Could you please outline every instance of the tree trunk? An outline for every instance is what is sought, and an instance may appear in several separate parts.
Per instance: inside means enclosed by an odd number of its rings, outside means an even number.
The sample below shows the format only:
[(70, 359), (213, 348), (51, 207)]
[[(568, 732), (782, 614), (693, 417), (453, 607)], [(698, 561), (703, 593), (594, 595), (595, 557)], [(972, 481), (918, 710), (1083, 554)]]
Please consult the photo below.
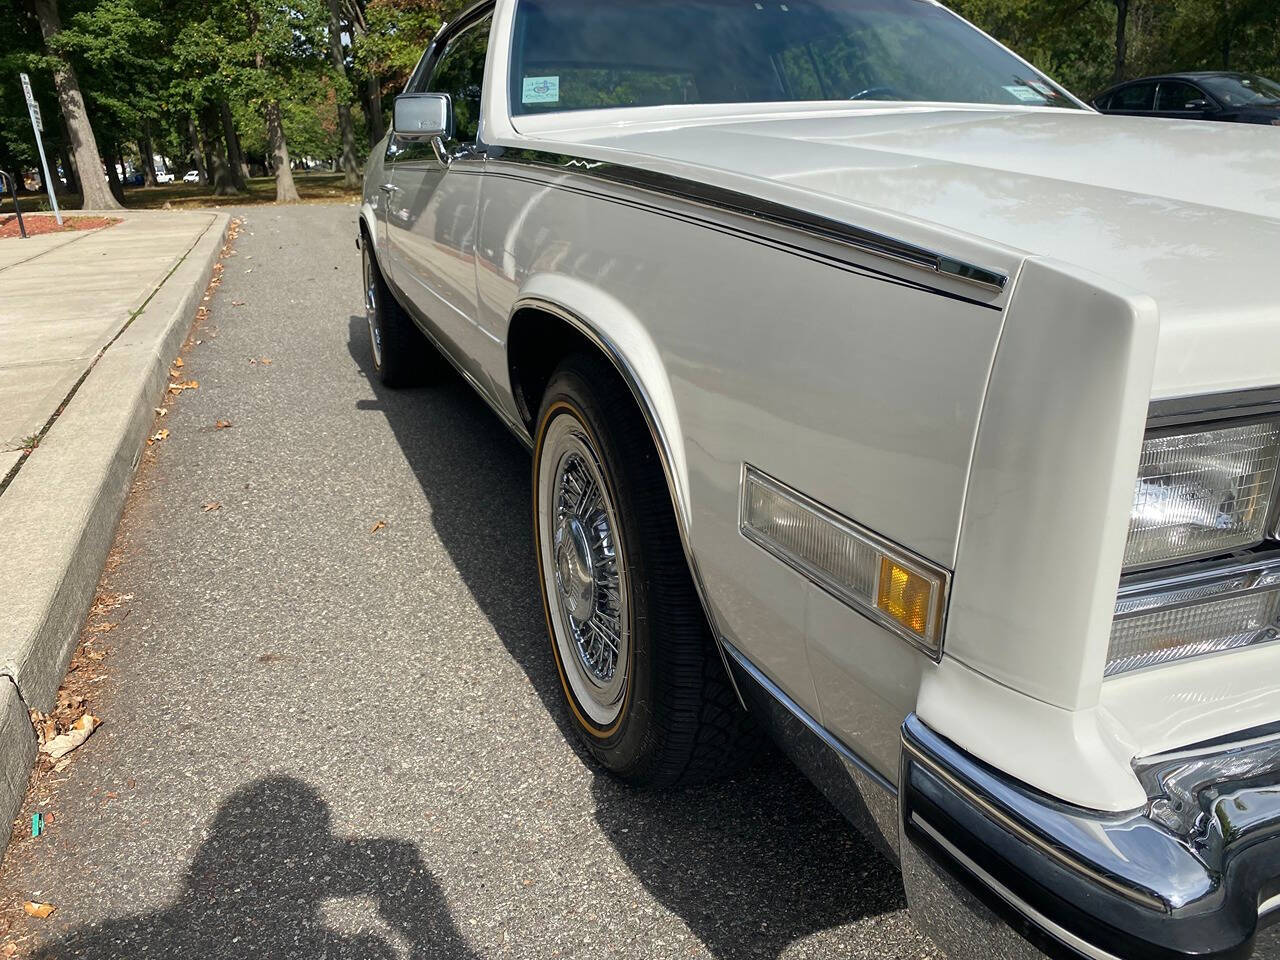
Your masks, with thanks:
[(246, 181), (248, 173), (243, 157), (241, 146), (230, 107), (226, 100), (219, 100), (219, 108), (223, 130), (227, 146), (231, 177), (236, 189), (243, 192), (248, 190)]
[(100, 175), (103, 163), (74, 68), (68, 59), (54, 50), (55, 45), (50, 43), (62, 30), (56, 0), (34, 0), (34, 10), (54, 65), (53, 75), (61, 109), (70, 132), (72, 149), (80, 175), (83, 200), (82, 207), (86, 209), (117, 209), (120, 205), (114, 198)]
[(188, 134), (191, 144), (191, 154), (194, 161), (200, 184), (207, 186), (209, 182), (207, 168), (199, 134), (193, 115), (188, 115)]
[(232, 196), (238, 193), (231, 170), (228, 163), (219, 127), (221, 122), (217, 106), (207, 106), (201, 110), (201, 126), (205, 144), (205, 150), (213, 192), (217, 196)]
[(1120, 82), (1125, 78), (1127, 57), (1127, 29), (1129, 13), (1130, 0), (1114, 0), (1117, 12), (1117, 18), (1115, 40), (1115, 61), (1114, 82)]
[(145, 187), (153, 187), (158, 185), (156, 176), (153, 147), (149, 131), (149, 122), (144, 122), (143, 132), (138, 142), (141, 164)]
[(371, 73), (366, 79), (366, 115), (369, 127), (370, 144), (375, 145), (381, 141), (385, 135), (386, 129), (382, 111), (382, 99), (380, 79)]
[(283, 126), (280, 106), (278, 100), (268, 100), (265, 106), (265, 117), (275, 173), (277, 191), (276, 203), (294, 203), (300, 200), (292, 175), (288, 148)]
[(341, 138), (341, 168), (344, 175), (344, 183), (349, 189), (359, 186), (359, 163), (356, 156), (355, 141), (351, 108), (350, 85), (346, 83), (347, 77), (344, 52), (341, 37), (340, 0), (328, 0), (329, 12), (329, 38), (330, 54), (335, 74), (345, 82), (338, 89), (337, 111)]
[(71, 193), (81, 193), (79, 174), (70, 148), (71, 138), (70, 132), (65, 119), (59, 110), (58, 116), (63, 136), (58, 148), (67, 191)]
[(106, 163), (107, 180), (109, 187), (110, 193), (120, 206), (123, 206), (124, 194), (124, 189), (121, 182), (116, 157), (119, 153), (118, 147), (109, 153)]

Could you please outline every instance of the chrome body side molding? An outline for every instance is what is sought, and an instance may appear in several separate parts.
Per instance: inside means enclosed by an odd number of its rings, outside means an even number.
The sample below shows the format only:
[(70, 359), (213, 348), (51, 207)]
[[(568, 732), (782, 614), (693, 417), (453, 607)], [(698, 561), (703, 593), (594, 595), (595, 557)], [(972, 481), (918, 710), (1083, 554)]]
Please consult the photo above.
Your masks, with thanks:
[[(682, 546), (694, 586), (730, 682), (741, 705), (746, 709), (746, 703), (738, 687), (725, 652), (724, 635), (719, 626), (694, 554), (688, 532), (688, 506), (683, 501), (672, 465), (674, 461), (670, 442), (642, 380), (619, 347), (584, 319), (555, 303), (536, 297), (523, 297), (515, 302), (510, 312), (508, 323), (521, 311), (534, 310), (553, 316), (568, 324), (591, 342), (610, 360), (630, 390), (646, 421), (659, 458), (672, 502)], [(528, 445), (527, 432), (521, 429)]]
[(732, 663), (738, 687), (744, 693), (752, 711), (765, 725), (773, 740), (843, 815), (891, 859), (898, 858), (898, 791), (895, 785), (801, 707), (742, 653), (727, 641), (723, 645)]
[(723, 211), (804, 233), (943, 277), (962, 281), (994, 294), (1003, 293), (1009, 277), (1000, 271), (967, 262), (912, 243), (835, 219), (694, 180), (659, 173), (632, 166), (531, 149), (520, 149), (490, 146), (488, 152), (489, 158), (503, 163), (577, 174), (683, 200), (690, 203)]

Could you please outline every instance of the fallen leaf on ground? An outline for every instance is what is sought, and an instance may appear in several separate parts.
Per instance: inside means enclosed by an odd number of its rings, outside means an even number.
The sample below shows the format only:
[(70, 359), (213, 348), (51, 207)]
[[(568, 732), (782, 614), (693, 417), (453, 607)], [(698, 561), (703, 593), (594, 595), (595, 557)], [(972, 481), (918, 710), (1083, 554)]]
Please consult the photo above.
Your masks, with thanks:
[(41, 903), (28, 901), (24, 903), (23, 907), (25, 912), (32, 917), (43, 919), (51, 915), (57, 909), (54, 905), (47, 903)]
[(186, 390), (198, 389), (199, 386), (198, 381), (192, 380), (186, 381), (170, 383), (168, 388), (169, 392), (176, 395)]
[(184, 366), (183, 358), (179, 357), (174, 359), (173, 364), (174, 367), (180, 368)]
[(60, 759), (82, 745), (100, 724), (100, 719), (90, 714), (85, 714), (73, 723), (69, 731), (48, 741), (41, 747), (41, 751), (48, 754), (50, 758), (56, 760)]
[(387, 526), (386, 521), (380, 520), (373, 525), (371, 529), (371, 533), (375, 533), (383, 529)]
[(231, 421), (223, 419), (216, 421), (215, 426), (216, 430), (223, 430), (232, 427), (233, 425)]
[(259, 359), (259, 363), (266, 365), (271, 365), (273, 361), (269, 358), (264, 357)]
[(14, 958), (17, 954), (17, 945), (11, 941), (0, 948), (0, 956), (6, 958)]
[(148, 445), (164, 441), (168, 436), (170, 432), (166, 429), (161, 429), (152, 436), (147, 439)]
[(232, 300), (232, 306), (237, 307), (244, 306), (246, 302), (241, 300)]
[(209, 501), (203, 504), (203, 512), (209, 512), (219, 510), (222, 506), (220, 502), (214, 501)]
[(36, 731), (38, 740), (43, 743), (53, 739), (57, 734), (56, 722), (47, 715), (35, 711), (31, 711), (31, 718)]
[(169, 409), (161, 407), (154, 408), (155, 415), (162, 417), (167, 415)]

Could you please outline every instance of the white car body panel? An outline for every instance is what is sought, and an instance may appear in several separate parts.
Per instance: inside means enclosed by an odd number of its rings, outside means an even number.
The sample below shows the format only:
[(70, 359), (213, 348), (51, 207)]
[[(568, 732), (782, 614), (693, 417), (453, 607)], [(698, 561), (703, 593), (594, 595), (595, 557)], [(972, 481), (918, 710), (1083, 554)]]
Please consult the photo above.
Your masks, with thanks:
[[(677, 515), (716, 629), (804, 710), (890, 780), (896, 775), (902, 719), (912, 711), (970, 753), (1054, 797), (1097, 810), (1126, 811), (1146, 801), (1130, 759), (1280, 718), (1280, 647), (1267, 647), (1101, 680), (1148, 401), (1277, 384), (1280, 379), (1280, 310), (1270, 270), (1280, 243), (1280, 137), (1269, 128), (1105, 117), (1087, 111), (919, 104), (759, 104), (594, 111), (512, 119), (507, 101), (507, 43), (490, 43), (480, 134), (489, 158), (461, 161), (442, 177), (480, 195), (474, 233), (441, 239), (378, 188), (395, 180), (380, 146), (370, 159), (362, 218), (392, 285), (424, 315), (474, 385), (518, 433), (523, 429), (507, 352), (510, 319), (523, 304), (544, 304), (576, 318), (616, 351), (663, 434)], [(740, 536), (738, 489), (746, 462), (956, 574), (943, 659), (936, 664)], [(795, 251), (795, 230), (595, 176), (608, 163), (737, 192), (886, 235), (1009, 277), (998, 292), (811, 236)], [(418, 257), (412, 264), (389, 256), (388, 221)], [(514, 0), (498, 0), (492, 36), (508, 37)], [(576, 158), (567, 167), (521, 163), (523, 151)], [(434, 275), (441, 284), (426, 295), (415, 287)], [(474, 314), (464, 292), (474, 272)]]

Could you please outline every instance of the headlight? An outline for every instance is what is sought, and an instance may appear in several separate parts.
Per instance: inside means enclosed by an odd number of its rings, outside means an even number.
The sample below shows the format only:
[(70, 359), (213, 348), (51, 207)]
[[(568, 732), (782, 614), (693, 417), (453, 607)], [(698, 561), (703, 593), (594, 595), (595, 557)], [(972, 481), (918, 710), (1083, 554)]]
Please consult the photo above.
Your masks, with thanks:
[(1186, 432), (1163, 432), (1149, 436), (1143, 444), (1124, 559), (1126, 569), (1213, 555), (1256, 544), (1264, 539), (1280, 460), (1280, 421), (1268, 420)]

